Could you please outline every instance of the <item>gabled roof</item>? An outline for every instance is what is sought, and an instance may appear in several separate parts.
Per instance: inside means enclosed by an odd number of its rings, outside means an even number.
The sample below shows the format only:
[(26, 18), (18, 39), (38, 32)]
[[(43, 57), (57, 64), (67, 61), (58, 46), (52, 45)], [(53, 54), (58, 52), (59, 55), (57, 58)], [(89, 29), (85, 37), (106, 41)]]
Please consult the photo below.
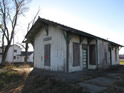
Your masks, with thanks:
[(120, 60), (121, 59), (124, 59), (124, 55), (119, 55)]
[[(10, 45), (10, 47), (14, 46), (18, 46), (19, 48), (21, 47), (16, 44), (13, 45)], [(7, 45), (4, 45), (5, 48)], [(1, 49), (3, 47), (1, 46), (0, 46)]]
[(44, 24), (47, 24), (56, 25), (65, 31), (68, 32), (76, 34), (83, 36), (85, 36), (91, 38), (98, 39), (109, 42), (110, 43), (114, 45), (115, 45), (123, 47), (122, 45), (116, 43), (102, 38), (91, 34), (87, 33), (83, 31), (72, 28), (64, 25), (60, 24), (59, 23), (44, 19), (39, 17), (35, 23), (31, 28), (25, 37), (31, 42), (32, 42), (35, 36), (40, 30), (43, 25), (44, 27)]

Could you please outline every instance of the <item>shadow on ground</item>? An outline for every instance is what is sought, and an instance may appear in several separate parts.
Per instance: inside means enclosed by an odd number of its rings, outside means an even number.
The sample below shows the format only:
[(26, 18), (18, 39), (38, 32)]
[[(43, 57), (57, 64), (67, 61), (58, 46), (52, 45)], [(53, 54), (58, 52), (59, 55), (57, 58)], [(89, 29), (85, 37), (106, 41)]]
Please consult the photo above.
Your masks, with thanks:
[(124, 93), (124, 66), (116, 66), (118, 67), (114, 67), (105, 71), (96, 71), (98, 70), (91, 71), (79, 72), (69, 73), (57, 72), (49, 71), (38, 69), (33, 69), (32, 71), (27, 78), (25, 82), (24, 86), (22, 90), (22, 93), (59, 93), (57, 92), (62, 93)]
[[(45, 71), (37, 69), (35, 69), (28, 75), (30, 76), (28, 76), (23, 89), (22, 88), (22, 93), (84, 93), (84, 92), (84, 91), (82, 87), (81, 87), (77, 84), (70, 82), (65, 82), (65, 80), (59, 79), (60, 78), (56, 76), (58, 75), (62, 72), (58, 73), (58, 72)], [(86, 93), (87, 93), (89, 92), (85, 92)]]

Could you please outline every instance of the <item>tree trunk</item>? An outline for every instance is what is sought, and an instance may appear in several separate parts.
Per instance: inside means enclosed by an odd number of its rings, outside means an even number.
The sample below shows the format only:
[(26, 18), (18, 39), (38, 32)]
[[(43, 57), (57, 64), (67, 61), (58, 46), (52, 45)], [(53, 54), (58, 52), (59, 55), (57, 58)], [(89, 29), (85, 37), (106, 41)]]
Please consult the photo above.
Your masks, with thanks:
[(2, 36), (2, 55), (4, 52), (4, 33)]
[(11, 42), (10, 41), (6, 47), (4, 47), (5, 49), (2, 55), (2, 64), (5, 64), (7, 55)]
[(5, 48), (4, 43), (4, 33), (2, 36), (2, 58), (1, 63), (4, 63), (3, 60), (4, 49), (5, 51), (4, 47)]
[(26, 52), (25, 55), (25, 63), (27, 63), (28, 55), (28, 43), (26, 41), (25, 45), (26, 43), (25, 52)]

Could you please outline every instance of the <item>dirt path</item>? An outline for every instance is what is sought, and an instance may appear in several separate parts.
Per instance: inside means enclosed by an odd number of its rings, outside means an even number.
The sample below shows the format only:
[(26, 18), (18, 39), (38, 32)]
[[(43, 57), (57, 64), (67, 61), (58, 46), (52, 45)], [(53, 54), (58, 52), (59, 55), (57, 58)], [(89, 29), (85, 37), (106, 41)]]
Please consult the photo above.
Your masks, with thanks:
[[(33, 69), (33, 67), (29, 68), (14, 68), (12, 69), (20, 72), (27, 72), (28, 73), (32, 71)], [(6, 69), (0, 69), (0, 72), (4, 72), (8, 70)]]
[(0, 73), (1, 72), (7, 71), (7, 69), (0, 69)]
[(12, 70), (16, 70), (20, 72), (27, 72), (28, 73), (32, 71), (33, 69), (33, 67), (29, 68), (15, 68)]

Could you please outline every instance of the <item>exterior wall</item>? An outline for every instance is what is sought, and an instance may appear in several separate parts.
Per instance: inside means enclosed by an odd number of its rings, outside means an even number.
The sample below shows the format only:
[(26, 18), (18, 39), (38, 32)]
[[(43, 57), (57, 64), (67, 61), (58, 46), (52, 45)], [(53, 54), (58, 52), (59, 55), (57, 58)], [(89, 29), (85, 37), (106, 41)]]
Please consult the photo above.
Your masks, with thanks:
[[(21, 56), (16, 56), (16, 59), (18, 57), (18, 60), (15, 61), (17, 62), (24, 62), (25, 60), (25, 56)], [(28, 57), (27, 62), (33, 62), (33, 53), (29, 56)]]
[[(19, 46), (15, 45), (13, 46), (11, 46), (8, 51), (6, 61), (9, 62), (18, 62), (19, 61), (19, 57), (16, 57), (16, 59), (14, 59), (14, 56), (20, 55), (21, 53), (21, 48)], [(14, 52), (14, 50), (17, 50), (17, 52)]]
[(0, 62), (1, 64), (2, 56), (2, 55), (0, 55)]
[(29, 56), (28, 61), (29, 62), (33, 62), (33, 55), (34, 57), (33, 53)]
[(24, 62), (24, 56), (15, 56), (19, 58), (18, 59), (16, 62)]
[[(66, 54), (66, 43), (62, 30), (59, 29), (59, 27), (53, 26), (49, 26), (49, 32), (48, 36), (47, 36), (46, 32), (44, 28), (42, 28), (40, 32), (36, 35), (34, 45), (34, 67), (47, 69), (56, 71), (60, 70), (58, 71), (63, 71), (65, 70)], [(51, 44), (51, 59), (50, 59), (51, 61), (50, 66), (44, 66), (44, 45), (46, 44)], [(52, 37), (51, 38), (53, 39), (46, 41), (42, 40), (48, 37)]]
[[(89, 64), (89, 60), (88, 61), (88, 69), (96, 69), (96, 65), (91, 65)], [(96, 40), (94, 39), (92, 40), (91, 41), (89, 44), (90, 45), (95, 44), (96, 46)], [(89, 47), (88, 45), (88, 55), (89, 54)], [(88, 60), (89, 58), (89, 56), (89, 55), (88, 56)], [(96, 61), (97, 63), (97, 58)]]
[[(118, 48), (114, 48), (112, 50), (112, 65), (118, 65), (120, 63), (119, 58), (119, 52)], [(116, 51), (117, 54), (115, 54), (115, 49), (116, 49), (117, 53)], [(117, 57), (117, 61), (116, 58), (115, 57)]]
[(98, 40), (98, 68), (105, 69), (109, 67), (110, 63), (109, 54), (109, 52), (108, 49), (109, 51), (108, 46), (108, 42), (102, 41), (103, 40)]
[(0, 47), (0, 53), (2, 53), (2, 49)]
[(20, 57), (21, 61), (19, 62), (24, 62), (25, 60), (24, 61), (25, 56), (22, 56)]
[[(2, 59), (2, 54), (0, 54), (0, 64)], [(2, 49), (0, 47), (0, 53), (2, 53)]]
[[(34, 46), (34, 67), (57, 71), (65, 71), (66, 59), (66, 42), (64, 37), (63, 32), (59, 27), (53, 25), (49, 25), (48, 28), (48, 36), (44, 28), (43, 27), (35, 37)], [(97, 40), (97, 42), (96, 43), (96, 39), (94, 39), (90, 41), (89, 45), (90, 45), (95, 44), (96, 46), (96, 65), (93, 65), (89, 64), (89, 46), (88, 47), (88, 69), (96, 69), (98, 66), (98, 68), (105, 69), (109, 67), (110, 65), (110, 54), (108, 46), (109, 42), (108, 42), (101, 40)], [(83, 53), (82, 44), (88, 44), (88, 42), (87, 38), (84, 39), (82, 43), (81, 41), (80, 47), (80, 66), (73, 66), (73, 42), (75, 42), (80, 43), (80, 40), (79, 35), (73, 35), (70, 41), (69, 46), (69, 72), (78, 71), (84, 70), (83, 69)], [(47, 44), (51, 44), (51, 51), (50, 66), (45, 66), (44, 63), (44, 45), (46, 45)], [(118, 49), (117, 52), (117, 62), (115, 62), (115, 51), (113, 48), (112, 53), (112, 64), (118, 64), (119, 60)], [(49, 40), (45, 40), (47, 41), (43, 40), (50, 37), (51, 39)]]
[(81, 53), (82, 49), (81, 44), (80, 45), (80, 66), (73, 66), (73, 42), (75, 42), (80, 43), (79, 38), (79, 36), (78, 35), (74, 35), (70, 41), (69, 46), (69, 72), (78, 71), (82, 70), (83, 69), (82, 62), (82, 51)]
[[(21, 48), (18, 46), (16, 45), (12, 46), (14, 45), (10, 46), (10, 47), (7, 54), (6, 61), (9, 62), (24, 62), (24, 56), (18, 56), (21, 55)], [(33, 52), (29, 57), (28, 62), (33, 62)], [(1, 64), (2, 56), (2, 55), (0, 55), (0, 62)], [(0, 53), (2, 53), (2, 49), (0, 49)], [(17, 52), (14, 52), (14, 50), (17, 50)], [(14, 58), (15, 55), (15, 60)]]

